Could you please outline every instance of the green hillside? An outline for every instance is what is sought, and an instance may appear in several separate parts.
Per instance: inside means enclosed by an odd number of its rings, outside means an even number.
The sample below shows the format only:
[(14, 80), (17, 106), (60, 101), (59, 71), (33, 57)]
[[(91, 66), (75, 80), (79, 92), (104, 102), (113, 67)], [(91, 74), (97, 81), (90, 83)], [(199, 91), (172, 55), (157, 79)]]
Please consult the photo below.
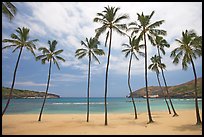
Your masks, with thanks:
[[(176, 98), (193, 98), (194, 96), (194, 80), (186, 82), (185, 83), (173, 86), (169, 86), (168, 89), (171, 97)], [(159, 86), (150, 86), (148, 87), (149, 93), (149, 95), (159, 95), (159, 97), (163, 97), (164, 95), (161, 90)], [(145, 87), (140, 89), (139, 89), (133, 92), (133, 97), (142, 97), (146, 95), (145, 91)], [(202, 98), (202, 77), (197, 79), (197, 85), (198, 97)], [(165, 92), (166, 94), (165, 88), (166, 87), (162, 87)], [(127, 97), (131, 97), (130, 95)]]
[[(13, 89), (12, 99), (13, 98), (43, 98), (45, 94), (45, 92), (40, 92), (27, 90)], [(10, 89), (11, 88), (2, 87), (2, 98), (7, 98), (9, 97)], [(59, 95), (51, 94), (49, 93), (47, 97), (48, 98), (57, 98), (61, 97)]]

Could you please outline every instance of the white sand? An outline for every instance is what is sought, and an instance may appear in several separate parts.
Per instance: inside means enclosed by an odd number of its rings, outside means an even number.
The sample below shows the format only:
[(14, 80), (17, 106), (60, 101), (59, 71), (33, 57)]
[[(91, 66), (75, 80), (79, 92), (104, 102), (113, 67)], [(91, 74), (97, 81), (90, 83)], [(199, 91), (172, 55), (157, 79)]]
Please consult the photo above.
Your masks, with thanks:
[[(149, 134), (166, 134), (170, 135), (172, 134), (195, 135), (202, 135), (202, 125), (199, 126), (195, 125), (196, 121), (195, 110), (181, 110), (176, 112), (180, 115), (178, 117), (174, 117), (166, 112), (152, 112), (152, 117), (155, 122), (147, 125), (148, 117), (147, 113), (138, 113), (138, 119), (134, 120), (134, 114), (127, 113), (123, 114), (117, 114), (113, 113), (108, 115), (108, 126), (104, 126), (104, 114), (90, 114), (90, 121), (88, 124), (86, 121), (86, 114), (42, 114), (42, 121), (38, 123), (38, 114), (22, 114), (8, 115), (4, 115), (2, 119), (2, 135), (14, 134), (18, 135), (23, 134), (31, 135), (38, 134), (36, 135), (43, 134), (57, 134), (61, 135), (66, 134), (68, 135), (73, 134), (134, 134), (138, 135), (140, 134), (144, 135)], [(200, 111), (201, 117), (202, 119), (202, 111)]]

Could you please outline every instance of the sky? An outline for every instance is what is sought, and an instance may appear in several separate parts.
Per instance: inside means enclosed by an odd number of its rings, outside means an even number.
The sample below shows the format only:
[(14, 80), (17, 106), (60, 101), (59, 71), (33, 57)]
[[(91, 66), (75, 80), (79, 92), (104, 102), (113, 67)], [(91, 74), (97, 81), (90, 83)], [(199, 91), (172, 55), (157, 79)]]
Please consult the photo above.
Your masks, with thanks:
[[(152, 23), (159, 20), (166, 20), (159, 28), (167, 31), (167, 35), (164, 37), (171, 46), (165, 49), (166, 55), (162, 56), (162, 60), (166, 65), (165, 75), (168, 86), (177, 85), (194, 79), (191, 64), (186, 71), (182, 70), (181, 62), (177, 65), (173, 64), (170, 55), (172, 50), (179, 46), (175, 39), (180, 39), (183, 31), (193, 29), (198, 35), (202, 35), (202, 2), (127, 2), (64, 2), (12, 2), (17, 8), (17, 14), (11, 22), (2, 14), (2, 39), (9, 38), (12, 33), (16, 33), (17, 27), (26, 27), (30, 29), (29, 36), (30, 39), (40, 39), (35, 43), (37, 47), (48, 47), (48, 40), (57, 40), (57, 50), (62, 49), (64, 50), (61, 55), (67, 62), (59, 62), (60, 68), (60, 72), (54, 64), (52, 67), (51, 80), (50, 82), (49, 93), (59, 94), (62, 97), (86, 97), (87, 91), (88, 57), (78, 60), (75, 56), (75, 52), (78, 48), (82, 48), (81, 41), (85, 41), (86, 37), (89, 38), (95, 36), (95, 29), (103, 25), (92, 21), (97, 13), (101, 13), (107, 5), (112, 6), (119, 7), (118, 15), (127, 14), (130, 18), (120, 23), (129, 23), (137, 20), (137, 13), (148, 15), (153, 11), (155, 12), (151, 19)], [(127, 83), (127, 75), (129, 58), (125, 58), (124, 54), (121, 52), (123, 43), (128, 43), (128, 38), (120, 35), (113, 31), (112, 46), (110, 61), (108, 80), (108, 97), (124, 97), (130, 94)], [(33, 55), (27, 49), (23, 49), (22, 56), (17, 71), (16, 80), (14, 88), (38, 91), (45, 91), (48, 75), (48, 63), (43, 65), (40, 61), (36, 61)], [(104, 97), (105, 72), (107, 59), (108, 48), (104, 47), (105, 33), (99, 37), (100, 44), (98, 48), (102, 48), (106, 54), (98, 57), (101, 63), (99, 64), (93, 61), (91, 65), (91, 70), (90, 97)], [(14, 69), (19, 51), (12, 53), (13, 48), (2, 50), (2, 86), (7, 87), (11, 87)], [(133, 60), (131, 71), (131, 86), (134, 91), (145, 86), (144, 71), (144, 57), (139, 56), (139, 61)], [(148, 86), (158, 86), (155, 72), (148, 70)], [(151, 56), (157, 54), (156, 48), (147, 41), (148, 63), (149, 66)], [(195, 60), (196, 71), (198, 77), (202, 77), (202, 57)], [(42, 54), (36, 50), (36, 55)], [(7, 46), (3, 42), (2, 47)], [(160, 84), (164, 85), (163, 80)]]

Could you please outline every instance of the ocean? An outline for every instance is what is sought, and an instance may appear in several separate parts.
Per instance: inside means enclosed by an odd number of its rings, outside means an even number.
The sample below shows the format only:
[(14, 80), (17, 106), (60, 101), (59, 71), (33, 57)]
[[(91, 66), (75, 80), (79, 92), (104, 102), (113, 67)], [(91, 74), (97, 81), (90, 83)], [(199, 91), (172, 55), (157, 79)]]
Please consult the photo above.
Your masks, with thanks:
[[(43, 112), (45, 114), (86, 114), (87, 106), (87, 100), (86, 98), (74, 97), (60, 97), (62, 98), (52, 99), (47, 99), (45, 105)], [(7, 109), (6, 114), (38, 114), (40, 111), (43, 101), (43, 99), (11, 99), (10, 103)], [(134, 113), (133, 105), (131, 101), (131, 98), (119, 97), (108, 97), (107, 100), (108, 113)], [(195, 109), (195, 103), (194, 99), (172, 99), (173, 104), (175, 109), (178, 110), (191, 109)], [(94, 97), (90, 98), (90, 113), (104, 113), (104, 98), (100, 97)], [(155, 111), (164, 111), (168, 112), (168, 110), (165, 102), (164, 99), (158, 98), (151, 98), (150, 101), (150, 107), (152, 112)], [(143, 112), (147, 112), (146, 98), (135, 98), (136, 106), (138, 114), (139, 113)], [(2, 111), (5, 106), (7, 99), (2, 99)], [(199, 109), (202, 109), (202, 99), (198, 99)], [(168, 101), (169, 105), (171, 104)]]

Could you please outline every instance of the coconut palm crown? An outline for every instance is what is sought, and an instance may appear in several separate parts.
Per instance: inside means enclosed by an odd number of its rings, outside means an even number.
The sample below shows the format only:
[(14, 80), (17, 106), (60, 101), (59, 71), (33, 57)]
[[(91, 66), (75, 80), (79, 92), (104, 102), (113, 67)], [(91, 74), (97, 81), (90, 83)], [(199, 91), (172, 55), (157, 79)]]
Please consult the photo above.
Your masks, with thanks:
[(148, 123), (152, 123), (153, 121), (151, 114), (150, 106), (149, 102), (148, 91), (148, 86), (147, 69), (147, 49), (146, 38), (147, 36), (149, 40), (153, 45), (154, 41), (154, 37), (158, 35), (166, 35), (166, 31), (161, 29), (156, 28), (159, 27), (163, 22), (164, 24), (164, 20), (157, 21), (153, 23), (151, 23), (151, 19), (155, 12), (153, 10), (150, 15), (144, 15), (142, 11), (142, 14), (137, 13), (137, 18), (138, 22), (131, 22), (129, 25), (129, 29), (127, 30), (132, 30), (131, 36), (132, 35), (138, 35), (138, 38), (144, 41), (145, 53), (145, 83), (146, 91), (147, 109), (148, 113), (149, 121)]
[(24, 27), (22, 28), (18, 27), (16, 30), (17, 34), (13, 33), (11, 35), (11, 39), (3, 39), (2, 42), (5, 43), (10, 43), (10, 44), (3, 47), (2, 50), (5, 49), (13, 47), (14, 48), (13, 52), (18, 51), (16, 50), (20, 50), (19, 53), (16, 64), (14, 71), (12, 83), (11, 89), (10, 91), (8, 100), (4, 109), (2, 113), (2, 117), (3, 116), (10, 102), (10, 100), (12, 97), (13, 87), (14, 87), (16, 75), (18, 66), (23, 49), (24, 48), (25, 48), (29, 51), (35, 56), (34, 50), (36, 49), (35, 41), (36, 43), (38, 40), (39, 39), (30, 40), (29, 37), (29, 31), (30, 31), (29, 29)]
[(60, 69), (59, 65), (57, 61), (59, 60), (65, 62), (65, 58), (64, 60), (61, 56), (58, 55), (63, 52), (62, 48), (61, 50), (56, 50), (57, 41), (55, 40), (54, 39), (51, 43), (50, 39), (48, 42), (49, 46), (49, 49), (45, 47), (41, 47), (37, 49), (40, 51), (42, 51), (43, 54), (36, 57), (36, 61), (41, 60), (42, 64), (45, 64), (47, 60), (49, 63), (49, 67), (48, 78), (46, 90), (43, 102), (40, 113), (38, 121), (41, 121), (41, 118), (45, 103), (46, 100), (49, 87), (51, 73), (52, 63), (53, 61), (55, 65), (56, 64), (57, 67), (60, 71)]
[(103, 13), (97, 13), (97, 16), (99, 17), (95, 17), (93, 21), (96, 22), (102, 23), (102, 26), (96, 29), (96, 36), (94, 36), (98, 39), (100, 35), (108, 29), (109, 29), (106, 35), (105, 46), (106, 46), (108, 38), (109, 38), (109, 43), (107, 64), (106, 68), (105, 87), (105, 121), (105, 125), (108, 125), (107, 118), (107, 96), (108, 86), (107, 88), (108, 82), (108, 74), (110, 58), (111, 51), (112, 31), (114, 30), (120, 34), (122, 35), (126, 35), (125, 34), (122, 30), (126, 30), (127, 29), (126, 24), (121, 24), (120, 22), (123, 20), (128, 18), (128, 16), (124, 14), (125, 15), (121, 15), (117, 16), (117, 12), (120, 8), (111, 7), (107, 6), (109, 7), (105, 7), (104, 6), (105, 10), (101, 12)]
[(137, 114), (135, 102), (133, 97), (132, 94), (133, 93), (132, 90), (130, 82), (131, 70), (132, 58), (134, 55), (135, 59), (139, 60), (139, 59), (136, 54), (138, 53), (139, 55), (144, 56), (144, 53), (140, 51), (140, 48), (144, 47), (144, 45), (141, 45), (139, 44), (140, 40), (136, 38), (136, 37), (135, 35), (132, 39), (129, 35), (128, 38), (129, 36), (129, 44), (122, 44), (122, 46), (127, 47), (121, 51), (124, 53), (125, 53), (125, 57), (127, 58), (130, 54), (130, 58), (128, 72), (128, 85), (130, 92), (130, 94), (132, 99), (135, 115), (135, 119), (137, 119)]
[(15, 6), (16, 5), (14, 5), (10, 2), (2, 2), (2, 12), (8, 19), (9, 17), (10, 22), (14, 17), (16, 15), (17, 9)]
[(193, 65), (192, 66), (193, 71), (195, 79), (194, 94), (195, 92), (195, 101), (196, 117), (197, 121), (196, 124), (198, 125), (202, 124), (201, 118), (200, 117), (198, 104), (197, 95), (197, 76), (194, 62), (193, 60), (198, 58), (202, 56), (202, 36), (198, 36), (195, 32), (194, 30), (189, 30), (191, 31), (186, 30), (185, 32), (182, 32), (182, 37), (181, 39), (177, 39), (175, 40), (179, 43), (179, 47), (176, 48), (172, 51), (170, 56), (173, 58), (173, 62), (174, 64), (178, 64), (181, 59), (182, 61), (182, 66), (183, 70), (187, 70), (189, 64)]
[(89, 38), (91, 39), (86, 38), (86, 43), (83, 41), (81, 41), (81, 45), (84, 45), (85, 48), (77, 49), (75, 53), (75, 57), (79, 57), (77, 58), (80, 59), (86, 56), (88, 56), (89, 59), (88, 60), (89, 64), (88, 62), (88, 78), (87, 95), (87, 122), (89, 122), (89, 105), (90, 89), (90, 80), (91, 64), (92, 58), (94, 59), (100, 64), (99, 60), (96, 55), (105, 55), (104, 51), (103, 50), (98, 48), (98, 45), (101, 43), (97, 40), (99, 39), (93, 38)]
[(90, 60), (94, 59), (95, 60), (100, 64), (100, 62), (96, 55), (105, 55), (105, 54), (103, 50), (98, 48), (98, 45), (100, 45), (100, 41), (99, 43), (98, 39), (94, 38), (89, 38), (91, 39), (86, 38), (86, 43), (83, 41), (81, 41), (81, 45), (84, 45), (85, 48), (77, 49), (75, 53), (75, 56), (79, 59), (83, 58), (85, 56), (89, 56), (90, 54)]

